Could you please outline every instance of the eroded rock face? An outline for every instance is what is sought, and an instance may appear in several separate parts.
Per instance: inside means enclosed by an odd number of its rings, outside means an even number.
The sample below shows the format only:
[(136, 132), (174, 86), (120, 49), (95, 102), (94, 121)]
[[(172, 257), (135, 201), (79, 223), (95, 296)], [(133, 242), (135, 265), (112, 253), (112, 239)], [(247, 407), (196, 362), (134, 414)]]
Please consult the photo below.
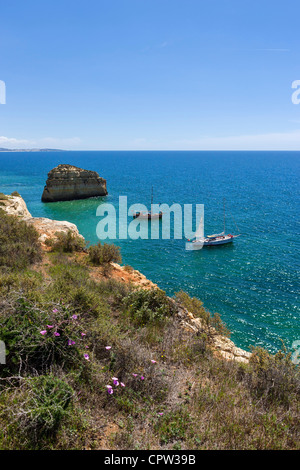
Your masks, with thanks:
[(49, 172), (45, 187), (42, 196), (42, 202), (48, 202), (65, 201), (79, 199), (83, 199), (87, 198), (107, 195), (106, 179), (100, 177), (98, 173), (94, 171), (86, 170), (67, 164), (60, 164)]
[(78, 229), (76, 225), (67, 221), (58, 221), (45, 218), (33, 217), (28, 210), (25, 202), (22, 197), (12, 196), (7, 196), (7, 199), (2, 201), (0, 208), (6, 211), (7, 214), (15, 216), (26, 222), (29, 225), (33, 225), (39, 234), (39, 240), (43, 245), (48, 238), (56, 238), (56, 234), (61, 232), (66, 233), (70, 231), (76, 236), (83, 238), (79, 233)]
[(82, 235), (80, 235), (78, 229), (76, 225), (67, 221), (60, 221), (44, 218), (38, 218), (33, 217), (24, 219), (28, 225), (33, 225), (39, 234), (39, 241), (44, 244), (47, 239), (55, 239), (58, 232), (59, 233), (68, 233), (69, 231), (74, 235), (83, 239)]
[(2, 200), (1, 203), (0, 208), (4, 209), (9, 215), (12, 215), (23, 218), (30, 218), (32, 217), (29, 211), (28, 210), (25, 202), (21, 196), (10, 196), (8, 195), (6, 200)]

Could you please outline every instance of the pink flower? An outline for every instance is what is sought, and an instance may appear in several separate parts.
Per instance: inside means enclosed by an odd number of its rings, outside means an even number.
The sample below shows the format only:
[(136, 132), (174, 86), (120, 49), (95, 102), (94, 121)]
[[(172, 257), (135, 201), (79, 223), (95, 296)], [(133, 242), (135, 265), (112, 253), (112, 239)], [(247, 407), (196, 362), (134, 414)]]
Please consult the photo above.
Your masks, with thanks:
[(114, 377), (112, 378), (114, 385), (118, 386), (119, 384), (118, 378)]
[(84, 358), (89, 361), (90, 359), (89, 360), (89, 355), (88, 354), (84, 354)]
[(85, 334), (87, 333), (83, 333), (82, 331), (81, 335), (82, 337), (87, 335)]
[(106, 385), (108, 394), (113, 394), (113, 390), (111, 385)]
[(137, 374), (133, 373), (132, 375), (135, 377), (137, 377)]
[(144, 376), (141, 376), (141, 380), (144, 380)]
[(60, 336), (60, 333), (56, 332), (55, 331), (54, 336)]
[(57, 313), (58, 311), (55, 307), (53, 310), (53, 313)]
[(158, 415), (162, 416), (164, 413), (163, 412), (159, 412)]
[(78, 317), (77, 315), (72, 315), (72, 319), (76, 320)]
[(110, 350), (111, 348), (111, 346), (106, 346), (105, 348), (106, 350)]
[(48, 332), (46, 330), (42, 330), (41, 332), (40, 330), (40, 334), (44, 335)]
[(54, 327), (54, 325), (48, 325), (46, 326), (50, 329)]
[(72, 345), (76, 344), (75, 341), (71, 340), (68, 340), (68, 345)]
[(120, 382), (121, 387), (125, 387), (125, 384), (122, 382)]
[(150, 361), (154, 364), (158, 362), (156, 360), (152, 360)]

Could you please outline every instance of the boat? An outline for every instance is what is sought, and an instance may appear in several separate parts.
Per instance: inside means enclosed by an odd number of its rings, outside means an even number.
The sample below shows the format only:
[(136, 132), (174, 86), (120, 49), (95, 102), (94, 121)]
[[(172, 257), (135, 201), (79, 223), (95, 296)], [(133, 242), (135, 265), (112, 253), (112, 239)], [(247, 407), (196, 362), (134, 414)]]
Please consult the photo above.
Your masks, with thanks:
[(155, 213), (152, 211), (153, 201), (153, 188), (152, 186), (151, 199), (151, 210), (149, 211), (144, 212), (142, 211), (137, 211), (133, 213), (133, 218), (146, 219), (161, 219), (163, 214), (162, 211)]
[(228, 243), (232, 243), (234, 239), (240, 236), (240, 234), (236, 235), (230, 234), (226, 234), (225, 201), (225, 197), (223, 201), (224, 205), (224, 229), (221, 233), (210, 235), (204, 236), (204, 229), (203, 218), (201, 218), (198, 229), (197, 229), (194, 240), (190, 240), (187, 249), (200, 249), (204, 246), (212, 246), (223, 245)]

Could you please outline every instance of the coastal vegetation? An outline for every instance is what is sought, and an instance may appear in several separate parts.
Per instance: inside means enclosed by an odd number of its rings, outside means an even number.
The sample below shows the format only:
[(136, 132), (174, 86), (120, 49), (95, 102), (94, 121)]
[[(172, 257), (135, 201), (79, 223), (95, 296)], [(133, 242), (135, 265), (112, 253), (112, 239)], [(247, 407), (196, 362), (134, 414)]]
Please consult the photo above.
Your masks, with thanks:
[[(213, 348), (212, 331), (230, 335), (218, 314), (211, 315), (199, 300), (181, 291), (171, 298), (159, 289), (147, 289), (113, 277), (108, 267), (114, 262), (121, 262), (120, 250), (112, 245), (101, 244), (88, 248), (83, 239), (70, 233), (59, 235), (42, 248), (35, 229), (0, 209), (0, 340), (6, 344), (6, 363), (0, 365), (0, 449), (250, 449), (299, 449), (299, 407), (300, 385), (299, 368), (291, 362), (290, 354), (283, 347), (275, 356), (260, 348), (254, 348), (249, 363), (226, 360)], [(195, 331), (182, 324), (179, 314), (184, 308), (201, 321), (202, 329)]]

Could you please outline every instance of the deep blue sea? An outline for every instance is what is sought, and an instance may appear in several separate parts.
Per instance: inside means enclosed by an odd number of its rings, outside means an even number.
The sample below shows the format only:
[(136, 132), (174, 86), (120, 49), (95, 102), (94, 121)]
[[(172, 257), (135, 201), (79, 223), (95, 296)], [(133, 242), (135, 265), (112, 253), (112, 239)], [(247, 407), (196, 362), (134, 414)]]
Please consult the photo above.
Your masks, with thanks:
[[(100, 219), (96, 215), (97, 206), (106, 202), (113, 203), (117, 209), (119, 195), (127, 196), (129, 205), (137, 202), (149, 205), (153, 185), (155, 203), (204, 204), (206, 234), (215, 233), (223, 230), (223, 198), (226, 197), (226, 232), (237, 233), (236, 224), (242, 234), (233, 244), (193, 251), (185, 251), (185, 240), (118, 240), (114, 242), (121, 247), (123, 263), (131, 265), (142, 272), (170, 295), (181, 289), (201, 299), (210, 312), (219, 312), (232, 333), (231, 338), (239, 347), (249, 350), (252, 345), (260, 345), (275, 353), (281, 346), (281, 338), (289, 350), (293, 342), (300, 339), (299, 268), (299, 188), (300, 152), (197, 152), (151, 151), (145, 152), (69, 151), (65, 152), (13, 153), (0, 153), (0, 191), (8, 194), (16, 190), (23, 196), (32, 215), (73, 222), (85, 238), (92, 243), (97, 243), (96, 226)], [(94, 170), (107, 180), (108, 197), (46, 204), (41, 202), (41, 196), (48, 172), (60, 163), (68, 163), (87, 169)]]

